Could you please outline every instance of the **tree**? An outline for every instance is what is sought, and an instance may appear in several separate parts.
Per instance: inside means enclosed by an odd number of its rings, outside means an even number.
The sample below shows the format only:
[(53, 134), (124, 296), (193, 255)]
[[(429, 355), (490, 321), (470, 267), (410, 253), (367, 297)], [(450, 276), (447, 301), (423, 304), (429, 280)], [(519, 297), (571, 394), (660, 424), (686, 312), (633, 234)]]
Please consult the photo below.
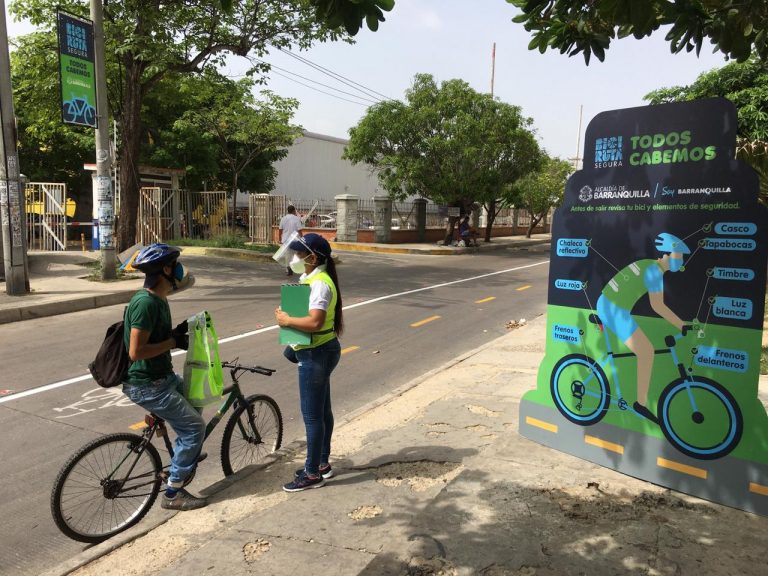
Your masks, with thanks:
[(394, 6), (395, 0), (310, 0), (315, 7), (318, 20), (327, 22), (331, 28), (338, 28), (343, 26), (350, 35), (356, 35), (364, 19), (370, 31), (376, 31), (380, 22), (385, 22), (383, 11), (390, 11)]
[[(248, 78), (235, 82), (209, 72), (201, 81), (188, 83), (195, 92), (195, 103), (175, 124), (175, 130), (187, 133), (199, 133), (216, 144), (225, 172), (228, 176), (233, 200), (233, 214), (235, 213), (237, 192), (240, 178), (247, 169), (258, 166), (262, 168), (258, 173), (265, 181), (258, 184), (259, 192), (268, 192), (274, 180), (274, 172), (271, 168), (271, 163), (285, 156), (288, 148), (302, 132), (301, 127), (291, 125), (290, 121), (298, 104), (296, 100), (282, 98), (268, 91), (262, 91), (263, 100), (257, 100), (252, 93), (255, 82)], [(263, 169), (264, 164), (268, 166), (268, 170)], [(259, 159), (268, 161), (259, 163)]]
[(556, 206), (562, 201), (565, 185), (573, 167), (569, 162), (557, 158), (545, 157), (539, 170), (530, 173), (516, 181), (509, 189), (510, 198), (514, 200), (514, 204), (526, 210), (530, 217), (530, 221), (526, 236), (530, 238), (532, 231), (544, 217), (552, 206)]
[(722, 0), (595, 0), (588, 2), (572, 0), (506, 0), (523, 11), (512, 21), (524, 24), (525, 29), (534, 34), (528, 49), (538, 49), (542, 54), (549, 48), (555, 48), (572, 56), (582, 52), (587, 65), (593, 53), (602, 62), (612, 40), (624, 38), (631, 35), (638, 39), (650, 36), (664, 26), (670, 26), (665, 38), (669, 42), (672, 53), (695, 50), (698, 55), (705, 37), (728, 57), (741, 61), (747, 60), (754, 50), (763, 60), (768, 59), (768, 9), (765, 1)]
[[(459, 207), (464, 211), (476, 201), (489, 198), (500, 191), (505, 178), (521, 176), (514, 170), (524, 170), (523, 156), (514, 147), (524, 148), (520, 141), (530, 142), (529, 120), (522, 117), (519, 108), (497, 102), (490, 95), (477, 93), (463, 80), (450, 80), (438, 85), (430, 74), (418, 74), (406, 94), (406, 101), (385, 101), (372, 106), (356, 127), (350, 129), (350, 140), (344, 155), (354, 163), (365, 162), (376, 169), (380, 183), (392, 198), (399, 199), (414, 195), (430, 199), (436, 203)], [(456, 218), (450, 217), (447, 224), (445, 241), (450, 242)]]
[[(304, 0), (222, 0), (213, 2), (200, 0), (119, 0), (109, 3), (105, 10), (106, 53), (113, 56), (121, 71), (120, 83), (112, 88), (121, 96), (112, 109), (120, 127), (119, 159), (121, 196), (117, 235), (118, 246), (130, 246), (135, 239), (139, 183), (138, 167), (141, 149), (142, 106), (145, 99), (167, 74), (198, 73), (206, 69), (214, 69), (223, 63), (227, 55), (246, 56), (250, 54), (265, 55), (270, 48), (307, 47), (316, 41), (335, 40), (343, 37), (343, 33), (318, 22), (314, 6)], [(36, 26), (54, 27), (56, 7), (87, 16), (87, 3), (83, 0), (15, 0), (11, 7), (15, 16), (27, 19)], [(254, 67), (255, 71), (263, 70), (266, 66), (262, 64)]]
[(648, 94), (643, 98), (653, 104), (686, 101), (695, 99), (721, 96), (730, 99), (736, 107), (738, 120), (737, 147), (737, 157), (750, 164), (761, 176), (760, 195), (764, 203), (768, 201), (768, 63), (754, 57), (743, 63), (731, 63), (721, 68), (701, 74), (690, 86), (681, 86), (659, 89)]

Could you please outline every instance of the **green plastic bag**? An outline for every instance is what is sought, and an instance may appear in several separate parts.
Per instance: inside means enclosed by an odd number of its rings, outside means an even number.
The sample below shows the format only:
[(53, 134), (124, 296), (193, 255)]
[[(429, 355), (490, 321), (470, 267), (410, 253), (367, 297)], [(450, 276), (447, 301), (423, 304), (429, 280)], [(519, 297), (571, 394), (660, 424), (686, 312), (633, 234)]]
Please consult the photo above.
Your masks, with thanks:
[(185, 361), (183, 378), (185, 396), (193, 407), (202, 407), (220, 401), (223, 391), (223, 373), (219, 353), (217, 336), (212, 319), (207, 310), (196, 314), (188, 319), (189, 333), (189, 345)]

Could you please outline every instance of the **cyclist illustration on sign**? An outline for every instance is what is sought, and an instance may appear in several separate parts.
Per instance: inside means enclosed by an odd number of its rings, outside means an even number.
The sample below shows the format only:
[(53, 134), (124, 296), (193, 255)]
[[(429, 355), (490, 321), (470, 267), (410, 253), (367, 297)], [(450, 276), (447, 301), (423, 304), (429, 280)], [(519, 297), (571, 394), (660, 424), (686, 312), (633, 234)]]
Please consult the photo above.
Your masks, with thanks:
[(631, 315), (631, 311), (639, 299), (647, 293), (654, 312), (682, 331), (684, 323), (664, 302), (663, 274), (668, 271), (677, 272), (683, 269), (683, 255), (690, 254), (690, 250), (682, 240), (672, 234), (664, 232), (655, 238), (656, 249), (664, 255), (657, 259), (644, 259), (633, 262), (620, 271), (607, 283), (597, 301), (597, 311), (602, 321), (637, 357), (637, 399), (632, 408), (640, 415), (657, 424), (659, 419), (646, 407), (655, 353), (653, 344)]

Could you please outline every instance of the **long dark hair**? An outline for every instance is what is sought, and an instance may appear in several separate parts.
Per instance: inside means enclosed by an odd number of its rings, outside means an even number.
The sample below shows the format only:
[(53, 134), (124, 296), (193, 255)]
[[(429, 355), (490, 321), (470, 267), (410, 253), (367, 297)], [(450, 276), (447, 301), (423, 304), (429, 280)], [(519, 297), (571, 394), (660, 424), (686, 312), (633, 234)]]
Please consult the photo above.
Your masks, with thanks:
[(336, 288), (337, 298), (335, 309), (334, 324), (333, 328), (335, 333), (339, 336), (341, 336), (344, 329), (342, 307), (342, 296), (335, 264), (333, 258), (318, 254), (319, 259), (323, 260), (326, 265), (326, 271), (332, 280)]

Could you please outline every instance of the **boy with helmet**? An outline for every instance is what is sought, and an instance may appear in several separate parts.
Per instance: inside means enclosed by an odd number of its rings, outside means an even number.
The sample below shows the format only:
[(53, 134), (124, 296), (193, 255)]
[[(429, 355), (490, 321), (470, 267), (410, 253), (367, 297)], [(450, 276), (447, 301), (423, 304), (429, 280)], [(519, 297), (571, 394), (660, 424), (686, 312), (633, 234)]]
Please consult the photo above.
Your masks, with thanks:
[(637, 401), (632, 405), (636, 413), (658, 424), (657, 417), (646, 407), (654, 359), (654, 346), (632, 317), (631, 311), (639, 299), (647, 293), (653, 310), (660, 316), (682, 331), (684, 322), (664, 303), (663, 274), (668, 271), (677, 272), (682, 269), (683, 255), (690, 254), (690, 250), (682, 240), (667, 232), (658, 235), (655, 240), (656, 249), (664, 255), (657, 259), (645, 259), (634, 262), (617, 273), (603, 289), (597, 303), (597, 311), (601, 320), (637, 357)]
[(194, 470), (201, 457), (201, 448), (204, 440), (206, 424), (201, 415), (183, 396), (183, 381), (173, 370), (170, 351), (175, 348), (188, 349), (187, 321), (172, 329), (170, 309), (167, 300), (168, 294), (193, 284), (193, 279), (178, 261), (180, 249), (172, 246), (156, 243), (142, 249), (131, 265), (145, 274), (144, 287), (133, 296), (126, 310), (124, 341), (132, 363), (123, 384), (123, 391), (133, 402), (165, 419), (177, 435), (167, 486), (161, 505), (165, 509), (189, 510), (206, 506), (206, 499), (193, 496), (183, 488), (185, 481)]

